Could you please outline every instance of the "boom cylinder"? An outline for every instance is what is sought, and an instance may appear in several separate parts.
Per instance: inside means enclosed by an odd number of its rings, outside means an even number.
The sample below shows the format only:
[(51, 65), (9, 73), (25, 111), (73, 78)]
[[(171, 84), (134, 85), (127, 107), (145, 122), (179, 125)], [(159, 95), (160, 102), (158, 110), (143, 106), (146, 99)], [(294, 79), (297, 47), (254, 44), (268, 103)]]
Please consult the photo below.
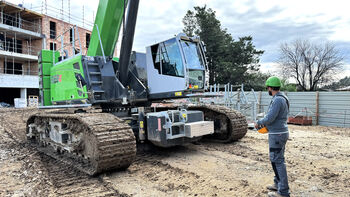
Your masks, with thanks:
[(118, 77), (122, 84), (125, 86), (127, 85), (128, 75), (128, 71), (133, 43), (134, 36), (137, 17), (138, 8), (139, 4), (139, 0), (129, 0), (127, 16), (125, 27), (125, 29), (123, 33), (120, 55), (120, 59), (118, 71), (119, 71), (119, 77)]

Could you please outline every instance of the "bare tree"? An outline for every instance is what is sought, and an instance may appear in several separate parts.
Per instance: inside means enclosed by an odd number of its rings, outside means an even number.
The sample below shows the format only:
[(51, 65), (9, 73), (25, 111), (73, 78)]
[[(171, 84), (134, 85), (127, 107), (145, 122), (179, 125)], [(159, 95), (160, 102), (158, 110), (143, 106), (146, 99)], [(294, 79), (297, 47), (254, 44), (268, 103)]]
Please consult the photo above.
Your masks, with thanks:
[(317, 86), (328, 82), (333, 80), (334, 74), (338, 71), (342, 69), (343, 61), (344, 58), (341, 56), (339, 52), (332, 43), (326, 43), (323, 45), (312, 43), (306, 40), (297, 40), (289, 44), (285, 43), (281, 44), (280, 49), (280, 57), (278, 62), (281, 67), (283, 75), (288, 78), (290, 77), (294, 78), (300, 87), (305, 91), (313, 91), (317, 89)]

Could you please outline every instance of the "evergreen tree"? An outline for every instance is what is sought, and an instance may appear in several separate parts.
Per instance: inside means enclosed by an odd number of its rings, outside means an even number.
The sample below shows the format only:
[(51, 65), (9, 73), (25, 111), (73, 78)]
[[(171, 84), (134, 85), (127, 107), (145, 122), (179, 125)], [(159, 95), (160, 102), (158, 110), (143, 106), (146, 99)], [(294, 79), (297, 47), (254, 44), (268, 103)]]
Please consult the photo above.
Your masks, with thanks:
[(205, 6), (203, 7), (194, 7), (194, 11), (188, 10), (183, 19), (184, 28), (183, 31), (190, 36), (198, 35), (205, 44), (206, 45), (210, 80), (209, 79), (210, 84), (217, 83), (224, 83), (239, 84), (248, 82), (253, 79), (259, 70), (259, 58), (264, 52), (260, 50), (256, 50), (253, 44), (253, 38), (249, 36), (242, 37), (235, 41), (227, 30), (222, 28), (220, 21), (216, 18), (215, 11)]
[(345, 77), (336, 82), (333, 82), (332, 84), (324, 86), (322, 89), (327, 89), (336, 90), (341, 88), (348, 87), (350, 86), (350, 77), (346, 76), (348, 77)]

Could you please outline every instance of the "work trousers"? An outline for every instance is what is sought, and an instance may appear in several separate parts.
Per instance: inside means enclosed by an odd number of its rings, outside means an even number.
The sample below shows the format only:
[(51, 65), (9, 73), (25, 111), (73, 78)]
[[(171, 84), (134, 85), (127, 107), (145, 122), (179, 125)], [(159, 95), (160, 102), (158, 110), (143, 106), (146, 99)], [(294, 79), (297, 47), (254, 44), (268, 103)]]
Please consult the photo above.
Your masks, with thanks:
[(287, 174), (284, 155), (286, 143), (289, 137), (289, 133), (275, 134), (273, 134), (269, 133), (269, 155), (273, 170), (275, 174), (274, 178), (274, 182), (278, 189), (278, 193), (284, 196), (289, 196), (289, 190)]

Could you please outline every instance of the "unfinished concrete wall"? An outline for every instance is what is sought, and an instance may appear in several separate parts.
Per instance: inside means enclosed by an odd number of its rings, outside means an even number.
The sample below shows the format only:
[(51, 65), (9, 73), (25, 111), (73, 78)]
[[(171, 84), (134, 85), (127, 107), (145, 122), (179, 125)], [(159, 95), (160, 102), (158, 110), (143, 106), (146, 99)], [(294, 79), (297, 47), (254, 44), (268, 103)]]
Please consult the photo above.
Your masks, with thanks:
[(39, 78), (38, 76), (20, 75), (2, 74), (0, 76), (0, 87), (11, 88), (34, 88), (38, 89), (39, 87)]

